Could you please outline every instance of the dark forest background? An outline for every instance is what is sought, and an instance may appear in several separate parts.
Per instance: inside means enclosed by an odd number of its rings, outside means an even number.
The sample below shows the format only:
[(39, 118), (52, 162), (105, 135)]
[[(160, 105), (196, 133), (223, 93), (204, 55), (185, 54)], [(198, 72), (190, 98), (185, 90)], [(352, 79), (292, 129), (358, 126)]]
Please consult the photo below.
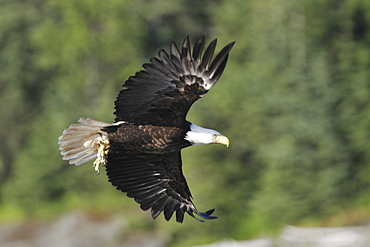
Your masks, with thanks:
[[(277, 232), (286, 224), (306, 226), (332, 226), (359, 225), (370, 218), (370, 1), (310, 0), (297, 1), (285, 0), (245, 1), (199, 0), (62, 0), (1, 0), (0, 11), (0, 222), (50, 221), (69, 211), (80, 210), (98, 217), (118, 213), (127, 218), (132, 232), (157, 232), (167, 235), (169, 246), (188, 246), (192, 244), (203, 244), (227, 238), (243, 240)], [(57, 140), (63, 130), (83, 116), (113, 122), (113, 102), (124, 81), (162, 48), (168, 49), (172, 39), (179, 43), (189, 35), (193, 43), (203, 33), (207, 34), (208, 42), (217, 37), (219, 49), (231, 41), (237, 42), (231, 53), (225, 72), (216, 86), (191, 109), (187, 119), (199, 125), (217, 130), (229, 137), (231, 144), (228, 149), (218, 145), (189, 148), (183, 152), (184, 170), (198, 209), (205, 210), (215, 207), (219, 219), (202, 224), (188, 217), (183, 224), (165, 221), (162, 216), (152, 222), (149, 212), (142, 212), (137, 204), (109, 184), (104, 173), (96, 177), (91, 162), (77, 168), (62, 160), (58, 150)]]

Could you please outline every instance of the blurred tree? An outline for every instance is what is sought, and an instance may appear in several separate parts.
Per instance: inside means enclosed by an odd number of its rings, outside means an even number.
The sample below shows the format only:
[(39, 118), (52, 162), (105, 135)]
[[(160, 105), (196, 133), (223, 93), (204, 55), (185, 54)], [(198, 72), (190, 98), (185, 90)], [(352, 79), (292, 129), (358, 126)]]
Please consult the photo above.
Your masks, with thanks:
[[(35, 56), (29, 35), (33, 26), (37, 24), (40, 20), (37, 8), (39, 3), (35, 1), (35, 5), (28, 3), (20, 3), (20, 1), (10, 1), (0, 7), (0, 63), (1, 67), (0, 78), (0, 113), (1, 117), (0, 128), (0, 139), (2, 143), (0, 146), (0, 186), (3, 186), (11, 178), (17, 156), (24, 147), (25, 142), (29, 136), (30, 124), (35, 119), (34, 116), (40, 113), (41, 109), (38, 107), (42, 98), (45, 86), (49, 76), (47, 73), (41, 73), (41, 70), (32, 62)], [(12, 10), (17, 9), (17, 11)]]
[(229, 212), (237, 218), (227, 229), (241, 238), (268, 228), (273, 229), (288, 223), (292, 224), (307, 218), (327, 215), (345, 207), (362, 193), (366, 193), (369, 181), (367, 152), (369, 129), (368, 120), (368, 107), (362, 107), (369, 103), (368, 91), (368, 59), (367, 36), (363, 36), (370, 18), (363, 11), (370, 6), (362, 1), (347, 2), (329, 1), (314, 2), (310, 1), (298, 2), (273, 0), (261, 2), (223, 2), (215, 16), (216, 28), (221, 39), (231, 38), (238, 41), (228, 68), (233, 84), (222, 83), (218, 85), (223, 95), (231, 95), (230, 100), (220, 95), (208, 98), (207, 108), (226, 117), (222, 120), (210, 114), (201, 115), (205, 122), (214, 120), (223, 123), (226, 129), (225, 133), (233, 133), (232, 143), (240, 149), (228, 150), (226, 159), (216, 156), (215, 162), (225, 160), (225, 164), (217, 166), (222, 177), (217, 177), (213, 193), (222, 198), (229, 198), (231, 190), (236, 203), (226, 203)]
[[(32, 117), (32, 121), (26, 122), (27, 130), (18, 131), (20, 135), (28, 134), (29, 138), (24, 141), (24, 149), (17, 150), (17, 159), (13, 181), (7, 185), (3, 192), (9, 202), (24, 206), (28, 210), (37, 210), (38, 207), (26, 207), (36, 201), (45, 203), (62, 200), (67, 195), (72, 194), (86, 196), (90, 193), (109, 188), (114, 192), (108, 182), (106, 187), (98, 185), (101, 180), (107, 181), (103, 175), (98, 180), (85, 176), (86, 168), (70, 170), (61, 159), (58, 150), (57, 139), (63, 129), (83, 116), (89, 116), (99, 119), (109, 121), (113, 121), (113, 101), (125, 78), (139, 67), (137, 59), (141, 57), (140, 49), (141, 45), (140, 41), (144, 31), (140, 21), (132, 10), (135, 6), (132, 1), (76, 1), (68, 0), (66, 1), (48, 1), (36, 6), (25, 4), (22, 0), (18, 3), (20, 9), (28, 10), (37, 9), (35, 16), (43, 20), (36, 23), (27, 22), (30, 28), (23, 34), (27, 37), (14, 42), (27, 42), (28, 46), (32, 47), (32, 60), (25, 57), (19, 57), (24, 65), (36, 67), (41, 73), (29, 72), (32, 76), (38, 75), (37, 79), (30, 77), (38, 83), (33, 89), (29, 87), (24, 90), (31, 95), (30, 99), (25, 99), (25, 105), (35, 101), (34, 105), (27, 105), (32, 109), (38, 109), (37, 113), (28, 109), (23, 109)], [(19, 90), (27, 84), (27, 80), (20, 80), (15, 90)], [(39, 95), (38, 87), (42, 87), (42, 100), (38, 101), (33, 97)], [(24, 47), (16, 48), (21, 52)], [(90, 174), (94, 177), (93, 169)], [(13, 59), (9, 55), (6, 59)], [(19, 118), (19, 114), (14, 117)]]
[(335, 67), (330, 71), (334, 81), (343, 93), (334, 110), (336, 114), (334, 120), (336, 128), (341, 134), (342, 141), (347, 144), (347, 148), (350, 153), (350, 169), (348, 175), (347, 197), (356, 198), (362, 195), (369, 198), (370, 178), (370, 156), (369, 152), (370, 144), (369, 140), (370, 134), (370, 68), (370, 38), (369, 34), (370, 26), (370, 16), (368, 12), (370, 5), (367, 1), (353, 1), (341, 4), (337, 6), (340, 16), (333, 16), (331, 24), (332, 27), (328, 36), (328, 41), (332, 44), (328, 49), (330, 53), (330, 58)]
[(219, 0), (205, 0), (201, 1), (193, 0), (174, 0), (170, 1), (166, 0), (153, 1), (149, 0), (141, 0), (137, 1), (139, 7), (137, 10), (145, 24), (147, 29), (147, 41), (145, 45), (145, 54), (156, 54), (159, 47), (169, 47), (169, 41), (181, 42), (186, 36), (195, 37), (201, 36), (204, 33), (211, 33), (212, 21), (212, 6), (216, 5)]

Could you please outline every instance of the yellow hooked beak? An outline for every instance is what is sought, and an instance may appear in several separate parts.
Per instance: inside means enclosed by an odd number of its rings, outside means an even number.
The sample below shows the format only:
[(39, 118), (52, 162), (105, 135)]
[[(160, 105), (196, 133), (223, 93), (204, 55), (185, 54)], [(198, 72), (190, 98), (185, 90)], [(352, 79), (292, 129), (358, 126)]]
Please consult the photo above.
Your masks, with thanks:
[(215, 138), (215, 142), (221, 144), (226, 145), (224, 146), (228, 147), (230, 142), (229, 143), (229, 139), (225, 136), (221, 135), (219, 135)]

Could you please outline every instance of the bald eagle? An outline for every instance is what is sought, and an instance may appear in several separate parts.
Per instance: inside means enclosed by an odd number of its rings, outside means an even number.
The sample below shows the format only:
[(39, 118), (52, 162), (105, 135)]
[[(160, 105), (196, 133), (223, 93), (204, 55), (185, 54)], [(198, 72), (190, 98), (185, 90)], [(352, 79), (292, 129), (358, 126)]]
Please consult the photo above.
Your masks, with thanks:
[(192, 52), (189, 37), (185, 38), (180, 51), (175, 42), (171, 42), (169, 55), (165, 50), (161, 49), (158, 54), (158, 58), (154, 57), (150, 59), (150, 63), (143, 64), (143, 69), (127, 79), (115, 102), (115, 122), (111, 124), (88, 118), (80, 118), (77, 124), (73, 124), (65, 130), (58, 140), (59, 148), (64, 160), (69, 160), (70, 164), (80, 165), (96, 158), (93, 166), (99, 174), (100, 163), (104, 165), (110, 183), (140, 204), (142, 210), (151, 209), (151, 215), (154, 220), (162, 211), (167, 222), (176, 211), (176, 221), (182, 223), (185, 212), (200, 221), (217, 218), (211, 215), (215, 209), (204, 212), (198, 211), (192, 201), (192, 196), (182, 171), (181, 149), (191, 146), (218, 143), (228, 146), (229, 142), (228, 138), (213, 130), (200, 127), (186, 120), (187, 113), (194, 102), (205, 95), (221, 76), (227, 63), (229, 53), (235, 42), (231, 42), (222, 49), (212, 61), (217, 41), (213, 40), (203, 52), (206, 38), (204, 34), (196, 41)]

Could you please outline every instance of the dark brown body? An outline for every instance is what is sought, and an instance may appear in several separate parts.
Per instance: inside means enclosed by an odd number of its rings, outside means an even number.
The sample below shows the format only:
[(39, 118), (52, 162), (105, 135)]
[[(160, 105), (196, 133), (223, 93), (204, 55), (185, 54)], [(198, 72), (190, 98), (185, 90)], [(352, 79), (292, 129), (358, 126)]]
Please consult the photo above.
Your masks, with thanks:
[(128, 123), (121, 123), (123, 124), (106, 127), (102, 130), (108, 132), (108, 135), (111, 151), (118, 151), (129, 154), (159, 154), (170, 153), (179, 151), (183, 148), (190, 146), (190, 142), (185, 140), (185, 134), (191, 129), (188, 127), (183, 128), (177, 127), (157, 126), (149, 125), (139, 125)]

